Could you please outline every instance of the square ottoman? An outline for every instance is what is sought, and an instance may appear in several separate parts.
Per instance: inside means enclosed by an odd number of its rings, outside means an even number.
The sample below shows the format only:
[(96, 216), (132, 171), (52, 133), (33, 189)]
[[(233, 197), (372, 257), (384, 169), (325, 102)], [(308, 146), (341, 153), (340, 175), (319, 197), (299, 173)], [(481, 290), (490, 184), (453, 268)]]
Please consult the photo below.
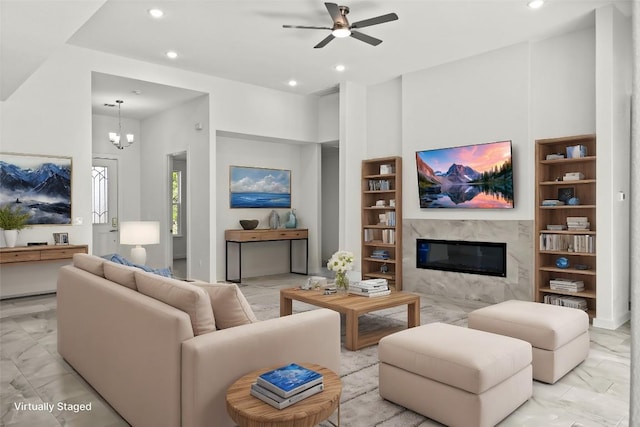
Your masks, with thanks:
[(586, 359), (589, 349), (589, 319), (587, 314), (582, 310), (565, 307), (526, 301), (510, 300), (473, 311), (468, 315), (468, 324), (470, 328), (491, 332), (524, 340), (530, 343), (533, 348), (533, 379), (552, 384)]
[(490, 333), (442, 323), (433, 323), (395, 333), (380, 340), (378, 349), (379, 357), (379, 394), (384, 398), (446, 425), (469, 427), (494, 426), (532, 396), (531, 363), (531, 345), (525, 341)]

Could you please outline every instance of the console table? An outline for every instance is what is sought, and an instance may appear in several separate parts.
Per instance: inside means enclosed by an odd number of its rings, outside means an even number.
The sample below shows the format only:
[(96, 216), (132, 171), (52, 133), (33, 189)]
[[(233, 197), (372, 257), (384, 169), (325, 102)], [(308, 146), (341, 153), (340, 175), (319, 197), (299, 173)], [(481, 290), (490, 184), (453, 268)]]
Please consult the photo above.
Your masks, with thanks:
[[(289, 271), (292, 273), (308, 275), (308, 229), (257, 229), (251, 230), (229, 229), (225, 231), (225, 239), (226, 243), (225, 252), (225, 279), (230, 282), (241, 283), (242, 251), (242, 244), (256, 242), (279, 241), (289, 241)], [(296, 240), (303, 240), (305, 243), (305, 272), (300, 272), (293, 271), (292, 262), (292, 243)], [(229, 279), (229, 243), (234, 243), (238, 245), (238, 279)]]
[(12, 247), (0, 248), (0, 264), (28, 263), (72, 259), (74, 253), (88, 253), (88, 245), (36, 245), (34, 246)]
[(7, 247), (0, 248), (0, 276), (2, 277), (0, 287), (0, 299), (10, 298), (22, 296), (52, 293), (56, 292), (56, 286), (58, 269), (66, 263), (70, 262), (75, 253), (88, 253), (88, 245), (36, 245), (32, 246)]

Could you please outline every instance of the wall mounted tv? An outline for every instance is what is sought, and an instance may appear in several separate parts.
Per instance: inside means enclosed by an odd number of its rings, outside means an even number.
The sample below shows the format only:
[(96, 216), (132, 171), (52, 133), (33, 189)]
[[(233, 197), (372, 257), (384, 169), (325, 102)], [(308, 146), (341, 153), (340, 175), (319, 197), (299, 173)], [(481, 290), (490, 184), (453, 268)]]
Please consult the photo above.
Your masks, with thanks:
[(511, 141), (505, 141), (420, 151), (416, 152), (416, 160), (418, 184), (419, 202), (421, 208), (456, 208), (501, 209), (514, 208), (514, 200)]

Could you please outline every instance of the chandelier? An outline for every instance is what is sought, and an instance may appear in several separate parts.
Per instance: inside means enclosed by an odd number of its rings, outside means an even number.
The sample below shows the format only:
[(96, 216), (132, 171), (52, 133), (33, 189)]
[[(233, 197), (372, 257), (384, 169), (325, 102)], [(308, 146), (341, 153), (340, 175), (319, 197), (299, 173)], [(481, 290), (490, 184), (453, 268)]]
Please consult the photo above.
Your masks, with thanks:
[(124, 145), (124, 141), (122, 139), (123, 134), (122, 134), (121, 111), (121, 104), (125, 101), (121, 100), (114, 101), (118, 104), (118, 132), (109, 132), (109, 140), (116, 148), (121, 149), (131, 146), (134, 142), (134, 134), (126, 134), (125, 137), (126, 141), (126, 145)]

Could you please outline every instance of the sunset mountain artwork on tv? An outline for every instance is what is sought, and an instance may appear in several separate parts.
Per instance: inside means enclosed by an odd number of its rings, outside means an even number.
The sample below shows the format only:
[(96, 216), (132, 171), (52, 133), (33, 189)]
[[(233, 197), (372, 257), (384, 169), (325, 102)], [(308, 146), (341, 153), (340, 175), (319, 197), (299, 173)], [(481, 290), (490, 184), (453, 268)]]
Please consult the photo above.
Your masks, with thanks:
[(502, 209), (514, 207), (514, 199), (511, 140), (496, 142), (421, 151), (416, 152), (416, 161), (420, 208), (459, 208)]

